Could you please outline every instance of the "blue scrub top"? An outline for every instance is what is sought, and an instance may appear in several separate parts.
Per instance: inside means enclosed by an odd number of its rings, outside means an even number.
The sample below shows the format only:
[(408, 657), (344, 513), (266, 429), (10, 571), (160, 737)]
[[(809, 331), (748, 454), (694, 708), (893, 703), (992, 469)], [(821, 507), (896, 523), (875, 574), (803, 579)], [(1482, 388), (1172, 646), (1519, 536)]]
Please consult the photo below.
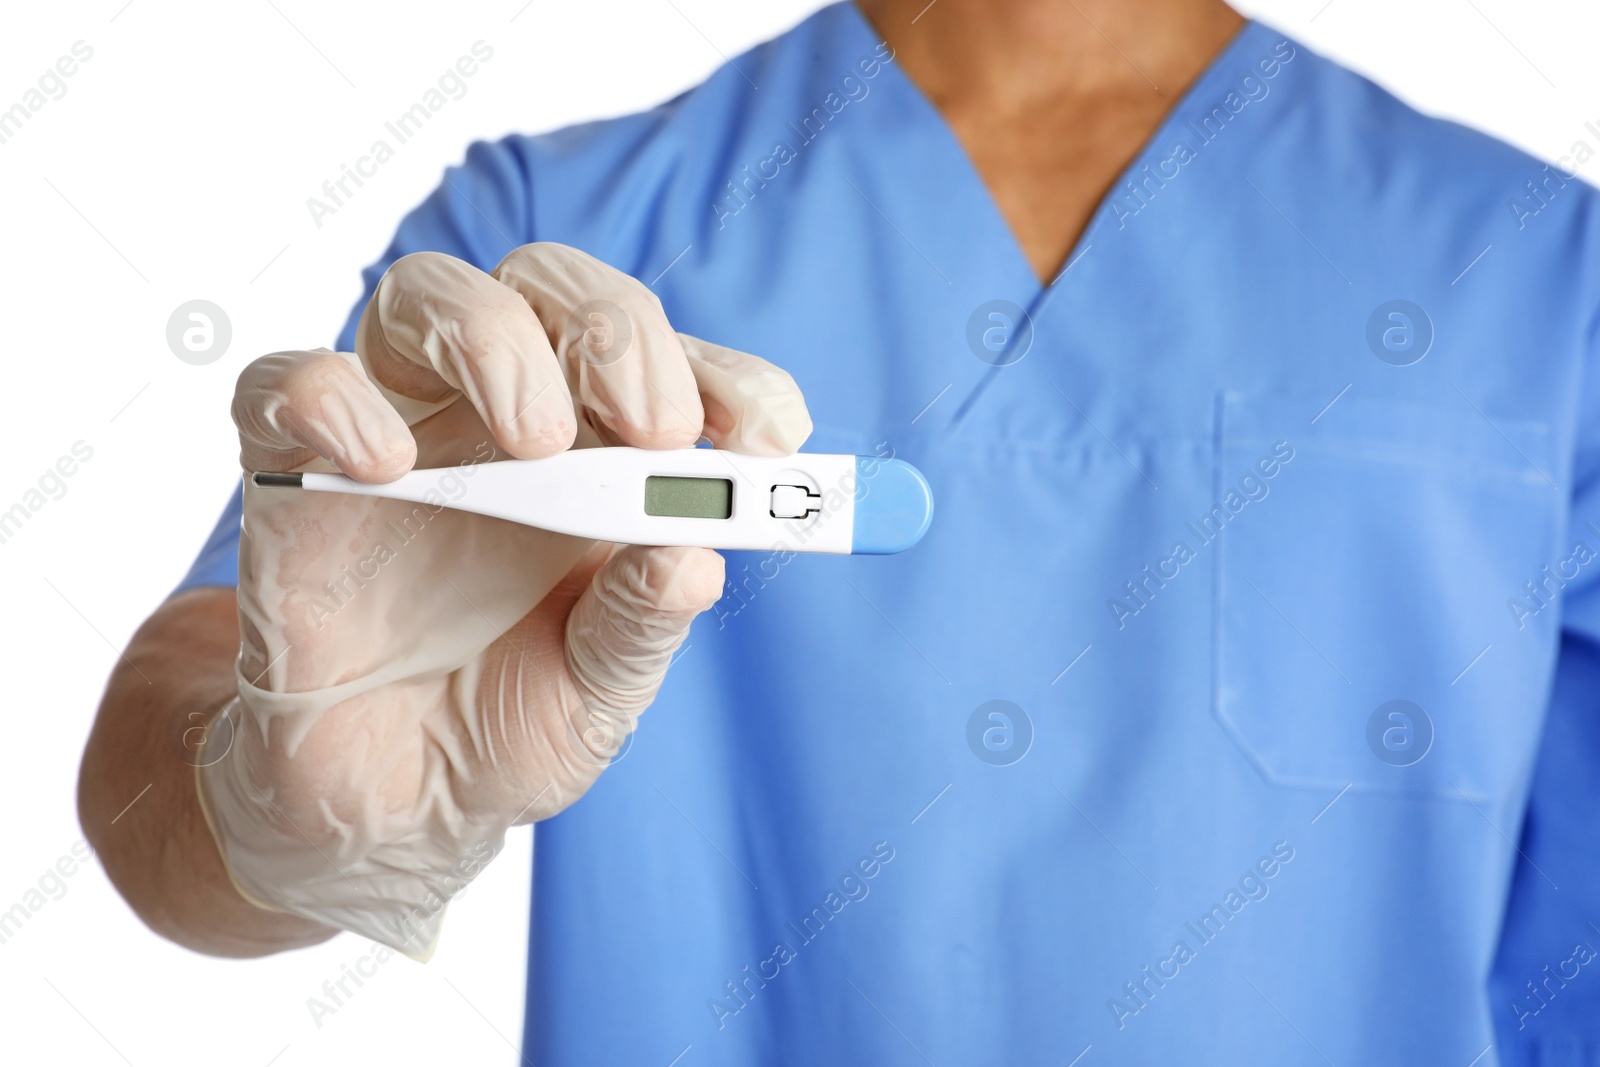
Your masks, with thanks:
[[(771, 358), (794, 373), (817, 423), (807, 450), (901, 456), (927, 472), (938, 508), (926, 540), (894, 558), (729, 553), (726, 596), (700, 620), (630, 748), (579, 804), (538, 827), (525, 1052), (538, 1065), (602, 1064), (1599, 1063), (1600, 881), (1596, 877), (1600, 533), (1594, 360), (1600, 227), (1593, 189), (1485, 136), (1423, 115), (1267, 26), (1249, 24), (1184, 96), (1108, 195), (1057, 279), (1042, 288), (957, 140), (853, 6), (840, 3), (738, 59), (694, 90), (646, 114), (474, 147), (365, 275), (368, 291), (400, 254), (436, 248), (486, 267), (533, 239), (573, 244), (652, 284), (676, 328)], [(235, 581), (233, 511), (185, 584)]]

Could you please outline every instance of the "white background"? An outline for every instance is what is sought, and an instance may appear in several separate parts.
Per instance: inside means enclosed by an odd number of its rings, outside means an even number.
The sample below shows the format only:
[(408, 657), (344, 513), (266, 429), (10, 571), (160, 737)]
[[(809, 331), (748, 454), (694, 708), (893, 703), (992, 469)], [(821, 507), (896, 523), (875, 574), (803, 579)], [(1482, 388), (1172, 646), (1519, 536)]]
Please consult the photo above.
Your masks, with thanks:
[[(815, 1), (651, 0), (313, 3), (309, 0), (96, 0), (68, 5), (13, 0), (0, 17), (0, 111), (9, 106), (80, 39), (94, 55), (0, 152), (0, 324), (5, 340), (0, 418), (0, 512), (14, 504), (80, 439), (94, 455), (0, 552), (7, 771), (0, 779), (0, 912), (12, 907), (80, 837), (73, 798), (80, 749), (117, 650), (182, 574), (229, 492), (237, 467), (228, 403), (237, 371), (257, 353), (330, 344), (359, 291), (358, 270), (382, 252), (400, 216), (424, 196), (470, 141), (641, 109), (693, 85), (724, 60), (814, 10)], [(531, 837), (520, 830), (497, 863), (453, 905), (439, 952), (427, 967), (394, 957), (337, 1013), (315, 1024), (305, 1002), (370, 948), (349, 935), (314, 949), (256, 962), (212, 961), (158, 940), (132, 916), (91, 861), (0, 950), (0, 1061), (145, 1064), (516, 1063), (522, 1013)], [(1256, 0), (1243, 8), (1367, 74), (1425, 111), (1456, 117), (1554, 161), (1600, 119), (1600, 8), (1577, 0)], [(337, 213), (314, 226), (305, 201), (350, 163), (480, 38), (494, 58)], [(165, 344), (166, 319), (179, 304), (198, 297), (220, 304), (233, 322), (232, 346), (220, 361), (200, 368), (179, 362)]]

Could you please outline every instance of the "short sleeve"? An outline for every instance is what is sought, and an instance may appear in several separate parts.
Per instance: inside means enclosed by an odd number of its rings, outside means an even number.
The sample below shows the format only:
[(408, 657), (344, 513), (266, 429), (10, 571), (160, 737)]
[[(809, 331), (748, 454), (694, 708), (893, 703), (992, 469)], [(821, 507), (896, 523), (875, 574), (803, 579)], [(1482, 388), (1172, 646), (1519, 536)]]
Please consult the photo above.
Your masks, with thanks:
[[(488, 271), (511, 250), (532, 241), (530, 182), (527, 169), (526, 138), (515, 137), (472, 144), (462, 165), (448, 168), (441, 185), (403, 220), (385, 254), (362, 272), (363, 289), (336, 341), (337, 351), (353, 351), (355, 332), (360, 315), (384, 273), (399, 258), (418, 251), (443, 251)], [(234, 586), (238, 579), (237, 561), (243, 489), (236, 487), (215, 528), (174, 593), (201, 586)]]

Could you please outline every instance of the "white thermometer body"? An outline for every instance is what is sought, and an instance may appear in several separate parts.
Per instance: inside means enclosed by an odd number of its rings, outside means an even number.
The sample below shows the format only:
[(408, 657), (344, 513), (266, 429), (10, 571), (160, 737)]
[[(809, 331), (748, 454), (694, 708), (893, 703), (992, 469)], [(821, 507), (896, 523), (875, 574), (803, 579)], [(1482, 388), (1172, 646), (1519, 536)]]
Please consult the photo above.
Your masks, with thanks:
[(345, 493), (411, 501), (433, 508), (449, 507), (594, 540), (646, 545), (768, 550), (781, 546), (790, 550), (842, 554), (883, 554), (901, 551), (919, 541), (932, 519), (932, 496), (924, 476), (905, 461), (876, 457), (803, 453), (782, 457), (760, 457), (706, 448), (664, 450), (613, 447), (570, 450), (546, 459), (501, 461), (413, 471), (390, 483), (367, 484), (339, 475), (318, 473), (252, 474), (257, 487)]

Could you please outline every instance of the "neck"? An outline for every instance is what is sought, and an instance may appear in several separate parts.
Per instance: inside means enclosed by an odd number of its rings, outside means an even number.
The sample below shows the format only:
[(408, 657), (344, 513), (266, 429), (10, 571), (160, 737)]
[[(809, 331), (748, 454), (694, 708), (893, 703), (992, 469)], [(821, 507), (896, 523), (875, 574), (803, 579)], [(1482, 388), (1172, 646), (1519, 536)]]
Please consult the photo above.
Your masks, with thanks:
[(933, 0), (857, 0), (862, 12), (895, 51), (897, 64), (934, 104), (964, 148), (1041, 283), (1061, 267), (1101, 197), (1181, 95), (1237, 32), (1243, 20), (1220, 0)]
[(896, 52), (898, 60), (941, 110), (977, 108), (1009, 114), (1062, 96), (1092, 97), (1133, 92), (1172, 103), (1238, 29), (1243, 19), (1220, 0), (934, 0), (857, 0), (859, 8)]

